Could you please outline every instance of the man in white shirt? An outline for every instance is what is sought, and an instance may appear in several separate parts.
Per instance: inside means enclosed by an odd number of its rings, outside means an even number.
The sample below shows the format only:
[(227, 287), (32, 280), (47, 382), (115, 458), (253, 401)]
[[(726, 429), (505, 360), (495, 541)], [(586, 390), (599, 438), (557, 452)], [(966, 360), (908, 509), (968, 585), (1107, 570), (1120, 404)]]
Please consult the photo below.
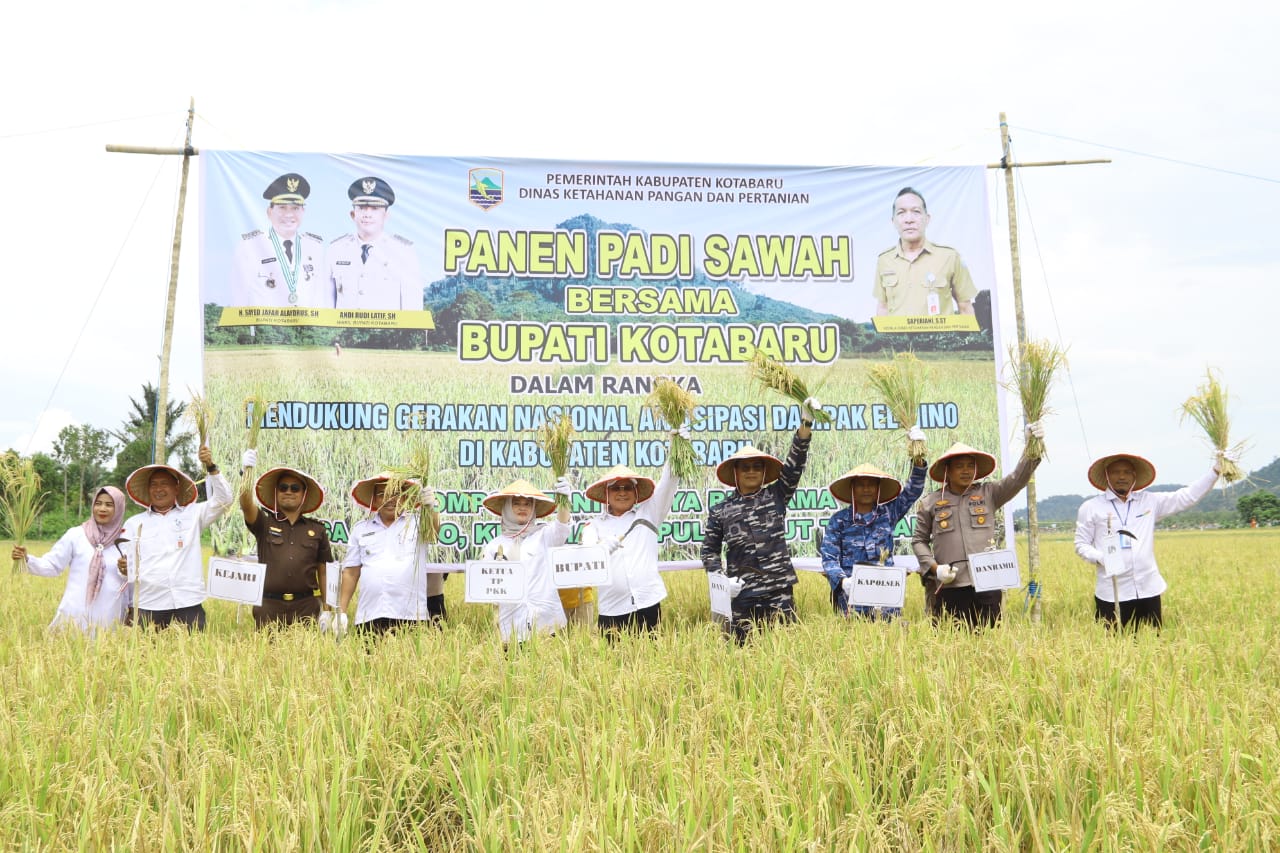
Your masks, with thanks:
[(233, 501), (230, 486), (213, 461), (209, 447), (201, 446), (197, 457), (207, 473), (206, 485), (209, 500), (198, 504), (196, 485), (187, 475), (168, 465), (148, 465), (136, 470), (127, 477), (125, 490), (133, 501), (147, 510), (125, 521), (124, 536), (131, 541), (125, 552), (130, 580), (136, 584), (135, 604), (140, 622), (162, 628), (175, 623), (199, 630), (206, 627), (206, 614), (203, 607), (206, 591), (201, 533), (225, 513)]
[(1190, 485), (1176, 491), (1151, 493), (1146, 490), (1155, 480), (1155, 468), (1151, 462), (1135, 454), (1116, 453), (1096, 459), (1087, 470), (1090, 483), (1102, 493), (1086, 500), (1079, 509), (1075, 537), (1075, 550), (1079, 556), (1097, 566), (1097, 581), (1095, 589), (1095, 617), (1114, 627), (1116, 620), (1116, 602), (1119, 601), (1121, 626), (1147, 623), (1159, 628), (1162, 622), (1161, 595), (1168, 588), (1155, 561), (1153, 542), (1156, 523), (1162, 518), (1190, 508), (1211, 490), (1219, 475), (1221, 454), (1216, 460), (1212, 470)]
[(433, 529), (420, 533), (418, 516), (413, 507), (405, 506), (400, 492), (387, 490), (392, 474), (385, 472), (354, 484), (351, 494), (357, 504), (372, 511), (373, 515), (355, 525), (351, 533), (351, 544), (343, 561), (337, 627), (339, 634), (345, 630), (348, 607), (358, 585), (360, 590), (355, 621), (358, 630), (380, 634), (397, 628), (427, 621), (442, 626), (446, 617), (442, 573), (427, 573), (428, 545), (434, 541), (439, 528), (439, 516), (434, 506), (428, 506), (428, 519)]
[(581, 539), (583, 545), (601, 544), (609, 551), (609, 582), (598, 587), (598, 628), (611, 640), (622, 630), (656, 630), (660, 620), (660, 603), (668, 594), (658, 568), (659, 530), (671, 509), (678, 482), (671, 470), (670, 452), (657, 483), (625, 466), (616, 466), (585, 490), (587, 497), (603, 505), (603, 511), (589, 520), (583, 528)]
[(356, 180), (347, 191), (352, 204), (350, 215), (357, 232), (334, 239), (327, 252), (329, 296), (334, 307), (341, 309), (371, 309), (422, 310), (424, 306), (423, 282), (416, 251), (411, 241), (400, 235), (387, 233), (385, 229), (396, 197), (390, 185), (383, 179), (371, 176)]

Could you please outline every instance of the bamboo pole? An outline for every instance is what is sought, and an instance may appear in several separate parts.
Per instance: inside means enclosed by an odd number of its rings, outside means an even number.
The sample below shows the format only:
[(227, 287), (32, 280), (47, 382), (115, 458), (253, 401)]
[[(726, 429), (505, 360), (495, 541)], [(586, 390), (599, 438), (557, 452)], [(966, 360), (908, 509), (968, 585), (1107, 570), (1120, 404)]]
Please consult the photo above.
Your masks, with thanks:
[[(1010, 140), (1006, 114), (1000, 112), (1000, 125), (1002, 148), (1001, 164), (1005, 177), (1009, 222), (1012, 274), (1020, 371), (1025, 372), (1026, 329), (1022, 293), (1013, 166), (1010, 154)], [(1035, 593), (1031, 601), (1031, 618), (1033, 622), (1041, 622), (1042, 615), (1038, 571), (1039, 564), (1038, 513), (1034, 472), (1027, 484), (1029, 581)]]
[(189, 105), (179, 193), (171, 257), (171, 265), (168, 289), (156, 409), (156, 434), (152, 462), (162, 464), (167, 460), (167, 449), (165, 445), (169, 372), (182, 234), (190, 159), (195, 150), (191, 147), (194, 113), (194, 96)]

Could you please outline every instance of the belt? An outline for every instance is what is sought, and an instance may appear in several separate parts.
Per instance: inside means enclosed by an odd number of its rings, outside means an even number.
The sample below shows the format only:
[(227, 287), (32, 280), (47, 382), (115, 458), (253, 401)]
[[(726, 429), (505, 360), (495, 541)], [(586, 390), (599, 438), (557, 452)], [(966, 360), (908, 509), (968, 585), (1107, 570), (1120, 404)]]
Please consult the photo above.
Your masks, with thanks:
[(270, 599), (283, 601), (287, 602), (312, 597), (319, 597), (322, 593), (317, 589), (294, 593), (281, 593), (263, 592), (263, 597)]

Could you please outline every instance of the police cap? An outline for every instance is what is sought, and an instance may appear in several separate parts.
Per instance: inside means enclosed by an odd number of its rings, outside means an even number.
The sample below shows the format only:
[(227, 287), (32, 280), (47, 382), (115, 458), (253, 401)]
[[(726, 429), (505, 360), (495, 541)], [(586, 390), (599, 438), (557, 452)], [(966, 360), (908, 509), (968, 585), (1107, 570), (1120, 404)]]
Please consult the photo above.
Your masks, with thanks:
[(306, 200), (310, 193), (310, 187), (308, 181), (298, 173), (287, 173), (274, 180), (266, 189), (263, 194), (263, 198), (268, 200), (272, 204), (291, 204), (304, 205)]
[(394, 192), (388, 183), (382, 179), (370, 176), (358, 179), (349, 186), (348, 193), (353, 205), (380, 206), (388, 207), (394, 204), (395, 198)]

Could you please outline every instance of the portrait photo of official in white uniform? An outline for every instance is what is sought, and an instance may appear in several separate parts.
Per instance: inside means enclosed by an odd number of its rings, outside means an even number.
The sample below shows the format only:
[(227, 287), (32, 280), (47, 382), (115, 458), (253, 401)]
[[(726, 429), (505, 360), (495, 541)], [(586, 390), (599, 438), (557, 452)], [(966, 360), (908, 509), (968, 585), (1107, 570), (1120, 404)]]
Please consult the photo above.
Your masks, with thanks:
[(392, 187), (383, 179), (371, 176), (358, 179), (349, 186), (348, 193), (352, 206), (349, 214), (357, 230), (333, 241), (328, 248), (328, 281), (333, 307), (341, 309), (422, 310), (424, 305), (423, 283), (416, 250), (412, 242), (403, 236), (388, 233), (386, 229), (396, 197)]

